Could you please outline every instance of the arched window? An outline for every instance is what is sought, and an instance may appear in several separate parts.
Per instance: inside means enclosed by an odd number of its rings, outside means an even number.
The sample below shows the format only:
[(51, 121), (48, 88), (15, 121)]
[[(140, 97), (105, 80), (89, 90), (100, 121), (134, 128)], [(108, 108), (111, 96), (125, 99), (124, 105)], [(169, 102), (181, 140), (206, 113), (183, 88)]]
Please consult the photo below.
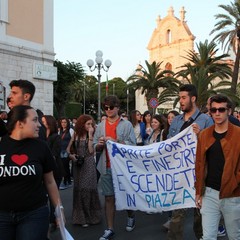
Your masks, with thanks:
[(167, 44), (171, 43), (172, 41), (172, 36), (171, 31), (169, 28), (167, 31)]
[(3, 82), (0, 81), (0, 110), (3, 109), (7, 108), (6, 107), (6, 103), (5, 105), (6, 101), (6, 89), (3, 85)]
[(168, 62), (165, 66), (165, 70), (171, 70), (172, 72), (172, 64)]
[(4, 22), (7, 23), (8, 21), (8, 0), (1, 0), (0, 3), (0, 22)]
[[(169, 70), (172, 71), (172, 64), (168, 62), (165, 66), (165, 70)], [(172, 74), (167, 73), (169, 74), (166, 74), (166, 76), (170, 76)]]

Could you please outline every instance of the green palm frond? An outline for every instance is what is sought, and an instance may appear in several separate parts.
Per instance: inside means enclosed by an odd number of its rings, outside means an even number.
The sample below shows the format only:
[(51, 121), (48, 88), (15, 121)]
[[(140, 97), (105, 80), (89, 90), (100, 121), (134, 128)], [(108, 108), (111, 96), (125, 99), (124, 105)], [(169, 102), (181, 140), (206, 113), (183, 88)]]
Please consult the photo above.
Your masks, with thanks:
[(214, 29), (209, 33), (212, 34), (216, 34), (213, 40), (214, 41), (216, 41), (221, 44), (224, 51), (228, 50), (233, 49), (236, 55), (235, 59), (234, 68), (232, 76), (232, 80), (231, 89), (234, 94), (236, 93), (238, 78), (239, 72), (240, 50), (240, 44), (239, 40), (240, 34), (240, 0), (236, 0), (227, 5), (219, 5), (220, 8), (225, 11), (225, 13), (217, 14), (216, 13), (215, 18), (217, 21), (215, 25), (214, 24)]
[(164, 90), (165, 89), (169, 89), (169, 90), (178, 88), (180, 81), (178, 81), (175, 77), (174, 79), (174, 74), (172, 71), (163, 69), (161, 68), (162, 62), (157, 62), (155, 61), (151, 63), (145, 60), (146, 68), (142, 67), (141, 71), (137, 70), (136, 73), (129, 77), (127, 81), (129, 83), (129, 87), (131, 87), (135, 90), (141, 90), (141, 94), (145, 94), (148, 103), (151, 98), (158, 98), (160, 91)]

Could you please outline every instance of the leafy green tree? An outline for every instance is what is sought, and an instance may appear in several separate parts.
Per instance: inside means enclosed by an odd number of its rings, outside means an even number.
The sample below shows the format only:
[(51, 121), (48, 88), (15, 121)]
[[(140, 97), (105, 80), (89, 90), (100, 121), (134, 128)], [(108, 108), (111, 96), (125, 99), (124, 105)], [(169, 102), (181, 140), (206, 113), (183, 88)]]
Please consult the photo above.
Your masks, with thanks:
[(208, 43), (207, 39), (204, 43), (200, 42), (197, 46), (198, 53), (192, 50), (188, 51), (186, 58), (189, 62), (180, 67), (183, 69), (176, 73), (176, 77), (183, 79), (183, 81), (194, 84), (196, 86), (198, 93), (198, 97), (197, 104), (200, 108), (205, 106), (208, 98), (213, 94), (224, 92), (230, 94), (230, 88), (231, 82), (226, 80), (230, 78), (232, 74), (232, 71), (229, 65), (224, 61), (223, 61), (225, 57), (230, 56), (227, 54), (223, 54), (219, 56), (216, 55), (218, 50), (215, 43), (213, 42)]
[[(89, 75), (87, 75), (84, 80), (86, 85), (85, 87), (86, 93), (85, 98), (86, 109), (86, 113), (91, 115), (96, 119), (97, 119), (98, 99), (98, 81), (95, 76)], [(114, 95), (118, 96), (121, 102), (121, 107), (124, 107), (126, 100), (127, 93), (125, 89), (126, 89), (126, 83), (120, 78), (112, 78), (114, 79), (108, 81), (108, 93), (106, 90), (106, 80), (105, 82), (101, 81), (101, 103), (102, 103), (106, 95)]]
[(214, 39), (221, 43), (224, 50), (232, 48), (236, 54), (233, 73), (232, 75), (232, 79), (231, 90), (233, 94), (236, 94), (236, 90), (238, 78), (239, 69), (240, 49), (240, 44), (239, 40), (240, 34), (240, 0), (234, 0), (236, 1), (230, 3), (230, 5), (220, 5), (218, 6), (227, 12), (224, 14), (216, 14), (214, 19), (218, 20), (210, 34), (217, 33)]
[(87, 75), (85, 78), (85, 99), (86, 114), (88, 114), (94, 117), (94, 119), (97, 119), (97, 113), (98, 95), (98, 81), (96, 77), (92, 75)]
[[(134, 109), (135, 103), (135, 97), (134, 92), (131, 87), (129, 89), (127, 84), (122, 78), (118, 77), (116, 78), (114, 78), (108, 82), (108, 94), (110, 95), (114, 94), (114, 95), (118, 96), (119, 99), (121, 103), (121, 111), (123, 112), (127, 112), (127, 108), (129, 107), (129, 109)], [(128, 103), (128, 107), (127, 105)]]
[(54, 103), (57, 111), (58, 117), (66, 116), (65, 115), (65, 107), (66, 105), (69, 101), (70, 100), (75, 88), (82, 82), (85, 76), (85, 74), (81, 64), (80, 63), (68, 62), (64, 64), (63, 62), (56, 60), (53, 65), (57, 67), (58, 77), (57, 81), (53, 83), (54, 89)]
[[(149, 100), (152, 98), (157, 98), (161, 97), (160, 88), (163, 89), (161, 90), (167, 89), (170, 94), (171, 90), (177, 88), (180, 83), (177, 79), (173, 78), (173, 72), (169, 70), (162, 70), (161, 67), (162, 62), (158, 62), (154, 61), (155, 62), (150, 63), (146, 60), (145, 62), (147, 68), (146, 69), (142, 67), (141, 72), (139, 72), (139, 70), (134, 74), (129, 77), (127, 81), (129, 84), (128, 86), (133, 88), (134, 90), (141, 89), (141, 94), (145, 94), (146, 99), (148, 104), (148, 108), (150, 111), (151, 107), (149, 104)], [(166, 102), (168, 98), (164, 99), (166, 100), (162, 99), (162, 102)]]

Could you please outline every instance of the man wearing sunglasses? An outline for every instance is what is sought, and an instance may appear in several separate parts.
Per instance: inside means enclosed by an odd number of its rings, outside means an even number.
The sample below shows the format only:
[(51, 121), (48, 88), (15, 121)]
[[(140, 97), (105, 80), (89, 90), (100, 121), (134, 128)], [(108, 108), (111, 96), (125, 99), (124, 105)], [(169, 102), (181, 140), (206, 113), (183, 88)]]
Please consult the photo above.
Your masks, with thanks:
[[(136, 145), (136, 140), (132, 124), (128, 121), (119, 116), (120, 101), (117, 97), (113, 95), (108, 95), (104, 100), (103, 107), (107, 115), (107, 119), (102, 121), (97, 127), (94, 137), (93, 143), (95, 148), (97, 152), (101, 152), (101, 155), (97, 165), (97, 169), (101, 174), (101, 178), (100, 180), (103, 194), (105, 197), (105, 211), (107, 226), (107, 228), (104, 232), (103, 236), (98, 239), (101, 240), (106, 240), (111, 239), (115, 236), (114, 229), (115, 201), (114, 191), (112, 177), (110, 161), (105, 144), (107, 140), (118, 142), (129, 145)], [(126, 230), (131, 232), (135, 226), (135, 219), (133, 211), (127, 211), (128, 215)]]
[[(200, 112), (196, 105), (197, 99), (197, 91), (196, 87), (192, 84), (185, 84), (180, 87), (179, 96), (179, 101), (181, 109), (183, 113), (179, 115), (174, 118), (169, 130), (168, 139), (176, 135), (184, 129), (192, 124), (193, 131), (197, 134), (203, 129), (213, 125), (213, 120), (207, 115)], [(173, 211), (172, 210), (172, 215), (169, 226), (167, 238), (169, 240), (183, 240), (184, 225), (184, 221), (186, 217), (187, 209), (178, 209)], [(194, 209), (194, 225), (193, 227), (195, 235), (198, 240), (201, 239), (202, 235), (201, 216), (198, 209)]]
[(232, 104), (228, 97), (221, 95), (216, 95), (210, 98), (210, 112), (214, 121), (214, 125), (208, 128), (200, 133), (198, 139), (196, 158), (196, 181), (195, 185), (196, 189), (196, 206), (201, 209), (203, 232), (203, 240), (208, 239), (217, 239), (218, 226), (221, 215), (223, 215), (229, 239), (240, 239), (240, 154), (240, 143), (239, 139), (240, 133), (240, 128), (232, 124), (229, 120), (230, 109)]
[[(229, 120), (231, 123), (240, 127), (240, 121), (231, 114), (229, 116)], [(210, 108), (210, 104), (211, 98), (210, 96), (207, 101), (207, 103), (206, 107), (208, 111), (207, 114), (211, 116)], [(229, 108), (231, 111), (232, 114), (232, 104)]]

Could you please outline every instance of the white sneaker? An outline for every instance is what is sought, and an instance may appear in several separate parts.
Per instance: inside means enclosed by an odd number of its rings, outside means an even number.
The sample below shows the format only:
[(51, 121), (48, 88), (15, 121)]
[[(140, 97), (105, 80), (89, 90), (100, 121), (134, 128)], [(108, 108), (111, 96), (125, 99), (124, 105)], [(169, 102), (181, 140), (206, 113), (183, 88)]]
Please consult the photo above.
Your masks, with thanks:
[(131, 232), (135, 227), (135, 217), (131, 217), (133, 218), (129, 217), (128, 216), (127, 221), (126, 231)]
[(108, 240), (113, 239), (113, 238), (115, 234), (113, 230), (109, 229), (107, 229), (106, 231), (105, 229), (103, 236), (98, 239), (101, 240)]
[(220, 237), (226, 236), (226, 231), (224, 225), (219, 225), (218, 229), (218, 233), (217, 236)]
[(162, 226), (164, 229), (164, 230), (168, 231), (170, 227), (170, 220), (171, 222), (170, 218), (169, 220), (162, 225)]

